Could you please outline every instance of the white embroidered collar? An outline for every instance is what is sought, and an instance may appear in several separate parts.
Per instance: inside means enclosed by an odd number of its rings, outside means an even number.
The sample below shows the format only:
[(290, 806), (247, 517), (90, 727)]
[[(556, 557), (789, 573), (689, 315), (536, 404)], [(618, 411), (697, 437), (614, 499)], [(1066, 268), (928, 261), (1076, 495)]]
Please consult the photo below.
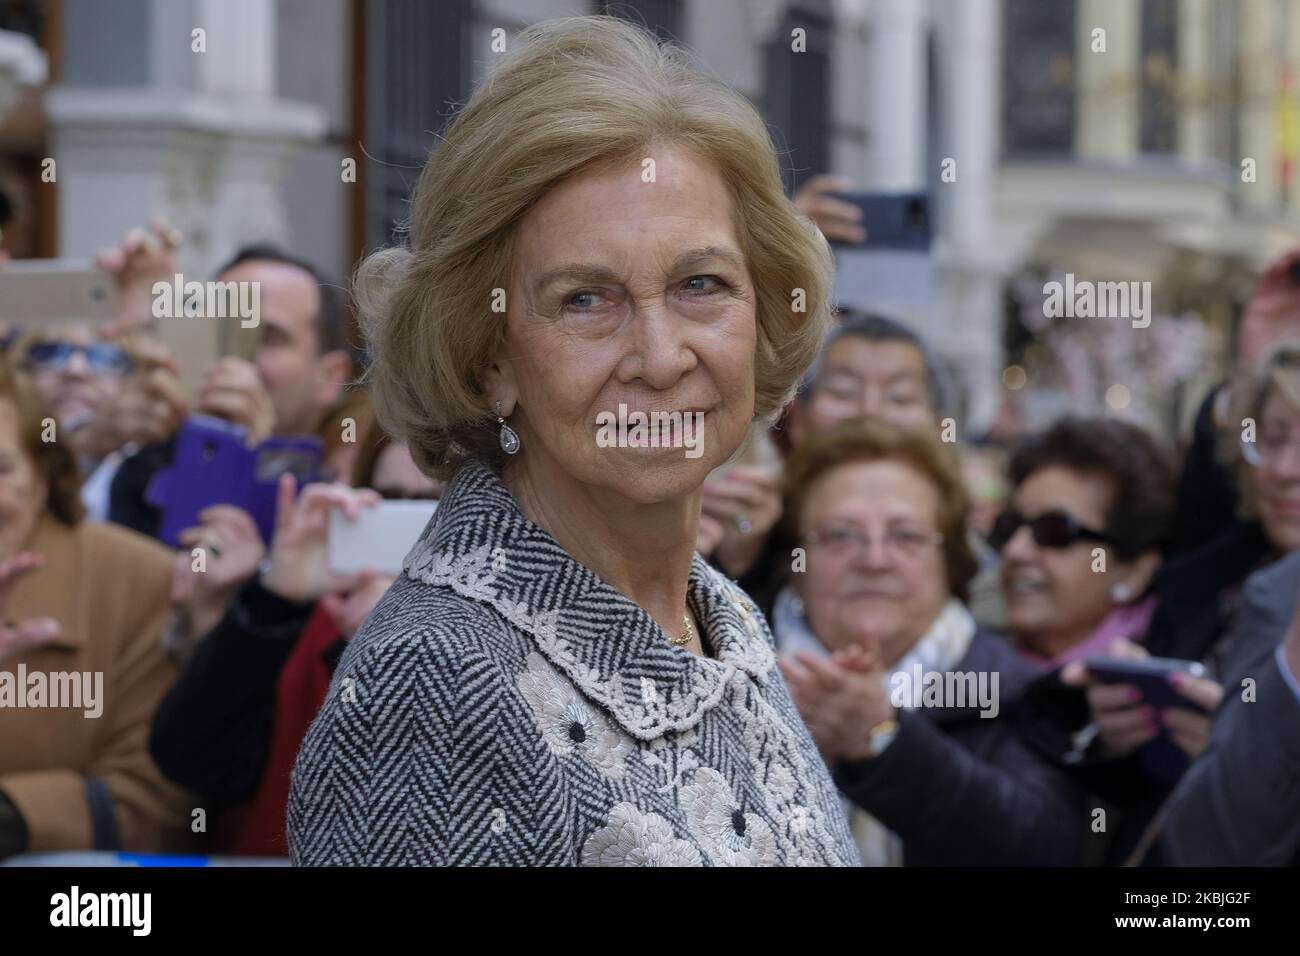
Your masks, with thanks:
[(638, 739), (653, 740), (668, 731), (688, 731), (721, 699), (730, 682), (748, 677), (765, 686), (775, 664), (765, 621), (736, 585), (696, 554), (688, 581), (688, 600), (714, 657), (701, 657), (669, 644), (661, 628), (644, 610), (567, 554), (550, 533), (528, 520), (494, 473), (479, 461), (468, 461), (453, 476), (432, 519), (403, 562), (406, 576), (484, 603), (534, 639), (543, 655)]

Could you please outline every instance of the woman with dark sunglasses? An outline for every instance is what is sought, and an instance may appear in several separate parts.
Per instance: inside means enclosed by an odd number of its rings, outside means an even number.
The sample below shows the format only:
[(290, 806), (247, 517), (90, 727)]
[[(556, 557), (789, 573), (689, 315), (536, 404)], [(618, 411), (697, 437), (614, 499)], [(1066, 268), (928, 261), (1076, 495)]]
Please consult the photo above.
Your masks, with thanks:
[[(1089, 806), (1106, 806), (1110, 816), (1106, 830), (1088, 841), (1089, 862), (1117, 863), (1129, 856), (1168, 790), (1168, 784), (1149, 777), (1139, 747), (1158, 733), (1147, 725), (1156, 718), (1127, 697), (1131, 687), (1092, 687), (1083, 661), (1094, 656), (1140, 657), (1160, 597), (1157, 581), (1162, 548), (1170, 533), (1174, 508), (1174, 469), (1165, 451), (1142, 429), (1119, 420), (1066, 418), (1024, 443), (1013, 455), (1010, 470), (1014, 488), (1009, 509), (999, 517), (989, 538), (1001, 554), (1008, 629), (1023, 653), (1051, 670), (1025, 694), (1023, 727), (1034, 747), (1072, 772)], [(1121, 697), (1119, 709), (1110, 707), (1111, 696)]]
[(1116, 638), (1142, 639), (1157, 601), (1148, 591), (1160, 560), (1160, 547), (1169, 529), (1173, 507), (1174, 471), (1166, 453), (1142, 428), (1117, 420), (1067, 418), (1026, 442), (1013, 456), (1010, 471), (1014, 489), (1009, 508), (997, 518), (989, 540), (1000, 553), (1007, 628), (1023, 654), (1053, 668), (1101, 652)]

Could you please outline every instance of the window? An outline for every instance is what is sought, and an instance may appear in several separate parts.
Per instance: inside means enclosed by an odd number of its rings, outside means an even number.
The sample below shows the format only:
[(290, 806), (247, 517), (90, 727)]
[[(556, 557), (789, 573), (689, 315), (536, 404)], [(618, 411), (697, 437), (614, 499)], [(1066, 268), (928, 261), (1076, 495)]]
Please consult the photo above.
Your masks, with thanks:
[[(809, 177), (828, 171), (830, 163), (830, 72), (831, 12), (827, 3), (810, 0), (795, 0), (786, 11), (765, 51), (765, 118), (775, 129), (787, 188), (794, 191)], [(794, 29), (803, 29), (805, 48), (800, 53), (792, 49)]]
[(1175, 153), (1177, 146), (1178, 91), (1177, 81), (1177, 0), (1141, 0), (1140, 107), (1139, 145), (1142, 153)]
[(366, 192), (365, 243), (373, 248), (393, 242), (395, 226), (407, 218), (410, 193), (454, 105), (467, 96), (469, 83), (468, 38), (472, 18), (471, 0), (441, 0), (437, 4), (419, 0), (373, 0), (365, 4), (365, 104)]
[(1074, 60), (1076, 0), (1004, 0), (1003, 97), (1003, 152), (1009, 156), (1032, 154), (1058, 154), (1072, 152), (1075, 117)]

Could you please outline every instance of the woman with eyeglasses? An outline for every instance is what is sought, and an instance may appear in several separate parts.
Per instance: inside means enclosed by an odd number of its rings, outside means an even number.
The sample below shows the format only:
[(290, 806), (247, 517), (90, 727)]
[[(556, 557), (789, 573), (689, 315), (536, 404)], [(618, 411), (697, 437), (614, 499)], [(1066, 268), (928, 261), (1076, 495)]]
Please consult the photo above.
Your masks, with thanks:
[(964, 602), (976, 565), (965, 535), (968, 501), (957, 459), (931, 434), (901, 431), (880, 422), (846, 423), (800, 444), (787, 461), (785, 512), (800, 545), (793, 556), (792, 582), (778, 595), (772, 627), (790, 690), (848, 803), (852, 833), (867, 865), (1048, 865), (1074, 862), (1082, 817), (1066, 776), (1022, 743), (1013, 721), (1020, 695), (1038, 673), (998, 636), (978, 628)]

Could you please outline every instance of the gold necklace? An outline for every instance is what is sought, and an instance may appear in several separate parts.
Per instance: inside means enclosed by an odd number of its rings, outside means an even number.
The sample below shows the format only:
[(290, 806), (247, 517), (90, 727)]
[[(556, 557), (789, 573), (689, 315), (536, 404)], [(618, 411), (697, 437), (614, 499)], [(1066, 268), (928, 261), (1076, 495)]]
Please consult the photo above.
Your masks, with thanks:
[(689, 617), (689, 615), (683, 615), (683, 622), (684, 628), (681, 636), (674, 638), (670, 637), (669, 640), (672, 645), (679, 647), (687, 646), (693, 638), (694, 634), (694, 629)]

